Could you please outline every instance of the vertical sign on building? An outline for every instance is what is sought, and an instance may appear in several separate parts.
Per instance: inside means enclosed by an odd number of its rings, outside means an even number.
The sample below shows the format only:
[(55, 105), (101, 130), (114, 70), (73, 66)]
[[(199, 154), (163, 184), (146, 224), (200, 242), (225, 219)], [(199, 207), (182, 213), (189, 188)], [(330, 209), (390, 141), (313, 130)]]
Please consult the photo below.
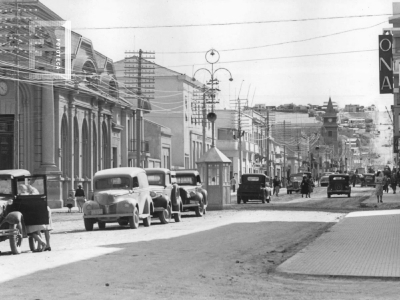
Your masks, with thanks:
[(393, 65), (392, 42), (392, 35), (379, 35), (379, 82), (380, 94), (388, 94), (393, 93)]

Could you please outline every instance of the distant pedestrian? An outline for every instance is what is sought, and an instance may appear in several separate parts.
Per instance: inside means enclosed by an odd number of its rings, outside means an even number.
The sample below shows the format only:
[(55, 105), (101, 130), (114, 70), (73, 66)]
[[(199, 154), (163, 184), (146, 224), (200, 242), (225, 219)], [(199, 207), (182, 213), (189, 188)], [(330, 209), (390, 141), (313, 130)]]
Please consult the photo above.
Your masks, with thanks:
[(386, 173), (384, 176), (384, 179), (383, 192), (384, 190), (387, 194), (389, 190), (390, 178)]
[(397, 178), (396, 173), (393, 173), (391, 179), (391, 187), (393, 191), (393, 194), (396, 194), (397, 180)]
[(273, 181), (273, 185), (274, 191), (273, 190), (274, 196), (275, 194), (278, 198), (279, 196), (279, 191), (281, 186), (281, 182), (278, 178), (276, 175)]
[(300, 185), (300, 186), (302, 197), (302, 199), (305, 193), (306, 197), (307, 198), (309, 194), (309, 182), (307, 178), (307, 176), (303, 176), (303, 179)]
[(355, 187), (357, 176), (354, 172), (351, 178), (352, 180), (353, 187)]
[(309, 199), (311, 196), (312, 191), (313, 193), (313, 189), (315, 186), (313, 178), (312, 177), (307, 179), (308, 183), (308, 195)]
[(77, 204), (78, 204), (79, 212), (83, 212), (83, 204), (86, 202), (84, 190), (83, 190), (81, 185), (78, 185), (78, 187), (75, 192), (75, 196)]
[(375, 185), (377, 200), (378, 203), (383, 203), (382, 199), (383, 195), (383, 190), (384, 180), (383, 173), (380, 171), (378, 171), (375, 177)]
[(230, 182), (231, 182), (231, 187), (233, 192), (237, 191), (236, 190), (236, 186), (237, 182), (236, 177), (237, 174), (235, 173)]

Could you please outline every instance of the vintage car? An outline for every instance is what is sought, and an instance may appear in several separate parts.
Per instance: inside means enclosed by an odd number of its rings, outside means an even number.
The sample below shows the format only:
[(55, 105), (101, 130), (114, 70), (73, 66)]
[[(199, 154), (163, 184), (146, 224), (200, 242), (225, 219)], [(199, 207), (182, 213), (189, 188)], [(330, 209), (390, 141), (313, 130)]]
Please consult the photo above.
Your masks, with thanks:
[(107, 223), (118, 222), (120, 226), (129, 225), (130, 228), (137, 229), (139, 226), (139, 220), (143, 219), (143, 224), (146, 228), (151, 225), (151, 217), (154, 212), (154, 205), (150, 193), (149, 185), (145, 170), (140, 168), (128, 167), (101, 170), (95, 173), (93, 180), (94, 195), (93, 200), (85, 202), (83, 208), (85, 229), (89, 231), (93, 230), (93, 225), (97, 222), (100, 229), (104, 229)]
[[(23, 239), (27, 237), (26, 225), (44, 225), (49, 224), (49, 217), (47, 207), (47, 200), (46, 175), (37, 175), (31, 176), (29, 171), (21, 169), (13, 170), (0, 170), (0, 242), (9, 240), (11, 251), (14, 255), (21, 253), (21, 247)], [(31, 251), (35, 250), (36, 246), (30, 236), (29, 243)]]
[(298, 173), (296, 174), (291, 174), (289, 177), (289, 179), (287, 185), (287, 194), (292, 194), (293, 190), (295, 192), (299, 192), (300, 190), (300, 185), (302, 181), (303, 177), (303, 173)]
[(153, 200), (154, 206), (154, 212), (153, 216), (158, 216), (162, 224), (168, 224), (173, 216), (176, 223), (181, 221), (181, 211), (183, 210), (183, 206), (181, 198), (179, 194), (179, 188), (177, 184), (173, 178), (174, 172), (168, 169), (164, 168), (153, 168), (151, 169), (146, 169), (147, 178), (149, 183), (150, 190), (150, 194)]
[(261, 200), (263, 204), (265, 202), (269, 203), (271, 199), (272, 191), (270, 183), (269, 177), (263, 174), (254, 174), (248, 173), (250, 174), (242, 174), (240, 182), (239, 187), (237, 191), (237, 203), (240, 204), (242, 200), (245, 204), (249, 200)]
[(175, 172), (175, 179), (173, 176), (173, 182), (176, 182), (179, 186), (179, 193), (182, 200), (183, 211), (194, 211), (197, 217), (199, 217), (206, 213), (207, 205), (207, 190), (203, 189), (199, 172), (196, 170), (180, 170)]
[(350, 176), (346, 174), (331, 174), (333, 175), (329, 175), (329, 182), (327, 190), (327, 195), (329, 199), (333, 194), (340, 195), (344, 194), (350, 197), (351, 195)]
[(373, 173), (367, 173), (365, 174), (364, 175), (364, 186), (370, 186), (375, 187), (375, 174)]
[(329, 184), (329, 175), (324, 175), (326, 176), (322, 176), (320, 179), (320, 186), (323, 187), (328, 186)]

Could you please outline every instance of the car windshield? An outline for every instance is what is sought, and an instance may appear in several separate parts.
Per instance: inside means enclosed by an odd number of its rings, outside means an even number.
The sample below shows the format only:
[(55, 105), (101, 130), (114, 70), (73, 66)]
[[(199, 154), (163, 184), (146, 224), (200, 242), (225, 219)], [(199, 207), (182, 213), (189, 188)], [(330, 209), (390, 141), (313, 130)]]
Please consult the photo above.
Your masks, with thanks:
[(147, 174), (147, 178), (148, 178), (149, 185), (158, 185), (163, 186), (165, 181), (164, 179), (165, 175), (163, 174)]
[(0, 178), (0, 194), (9, 195), (13, 194), (12, 193), (12, 190), (11, 179), (4, 179)]
[(331, 178), (331, 180), (336, 180), (334, 181), (341, 180), (346, 180), (346, 177), (335, 177)]
[(109, 178), (105, 178), (97, 179), (95, 182), (95, 188), (96, 190), (117, 189), (129, 189), (130, 187), (130, 178), (128, 177), (111, 177)]
[(177, 183), (180, 185), (196, 185), (197, 181), (195, 176), (187, 175), (177, 175), (176, 178)]
[(290, 177), (290, 180), (293, 181), (302, 181), (302, 176), (294, 176)]
[(323, 177), (322, 176), (321, 181), (328, 181), (329, 177)]
[(243, 182), (264, 182), (261, 177), (255, 176), (249, 176), (247, 177), (243, 177)]

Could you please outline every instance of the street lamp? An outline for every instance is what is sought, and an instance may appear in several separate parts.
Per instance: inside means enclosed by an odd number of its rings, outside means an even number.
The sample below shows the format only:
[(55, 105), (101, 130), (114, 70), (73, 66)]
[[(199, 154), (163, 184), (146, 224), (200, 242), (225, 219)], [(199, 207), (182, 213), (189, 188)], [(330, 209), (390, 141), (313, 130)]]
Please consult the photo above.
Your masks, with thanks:
[(210, 82), (211, 84), (211, 98), (212, 104), (210, 113), (208, 113), (207, 118), (212, 124), (212, 143), (211, 147), (215, 147), (214, 134), (215, 136), (215, 121), (217, 117), (217, 116), (214, 112), (214, 100), (215, 96), (214, 89), (214, 83), (218, 82), (218, 80), (214, 78), (215, 73), (220, 70), (224, 70), (228, 72), (230, 75), (229, 81), (233, 81), (232, 75), (230, 71), (228, 69), (224, 68), (219, 68), (215, 70), (214, 69), (214, 64), (215, 64), (219, 61), (220, 57), (219, 53), (218, 51), (214, 49), (210, 49), (210, 50), (206, 52), (205, 57), (206, 61), (210, 64), (211, 64), (211, 71), (205, 68), (201, 68), (197, 70), (196, 71), (193, 75), (192, 81), (196, 81), (195, 76), (198, 71), (202, 70), (206, 71), (210, 74), (211, 78)]
[(317, 176), (318, 186), (320, 186), (318, 178), (319, 178), (319, 151), (320, 147), (318, 146), (316, 146), (315, 149), (317, 152)]

